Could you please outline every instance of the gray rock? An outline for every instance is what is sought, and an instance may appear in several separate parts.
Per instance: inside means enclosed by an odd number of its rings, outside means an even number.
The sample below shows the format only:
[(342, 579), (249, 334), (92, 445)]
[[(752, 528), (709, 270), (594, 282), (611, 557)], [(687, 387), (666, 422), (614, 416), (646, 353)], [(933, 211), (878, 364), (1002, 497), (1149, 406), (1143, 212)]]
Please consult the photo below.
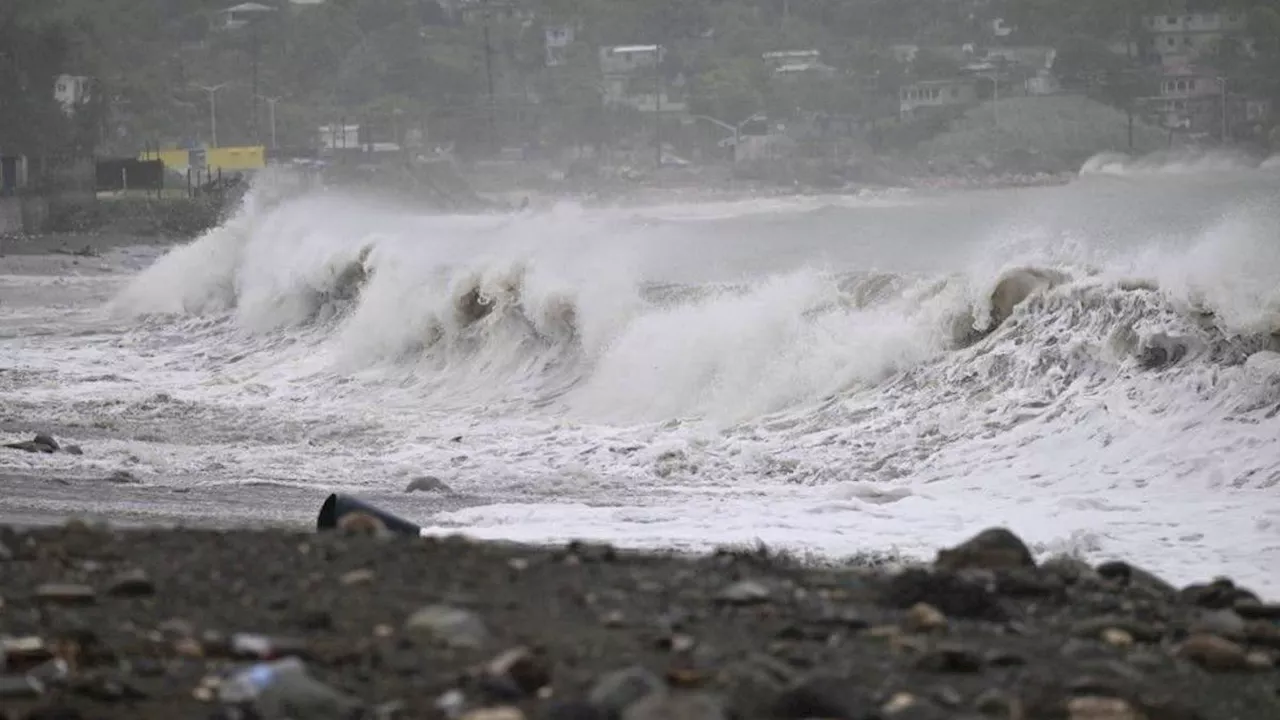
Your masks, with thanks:
[(0, 700), (14, 700), (38, 698), (44, 694), (45, 690), (44, 686), (38, 679), (25, 675), (0, 675)]
[(697, 692), (664, 694), (652, 694), (627, 708), (621, 715), (621, 720), (727, 720), (728, 714), (722, 701), (713, 695)]
[(1190, 624), (1189, 634), (1204, 633), (1215, 635), (1233, 640), (1239, 640), (1244, 639), (1246, 632), (1246, 624), (1244, 619), (1233, 610), (1227, 610), (1206, 611), (1199, 614)]
[(71, 444), (63, 447), (63, 451), (69, 454), (78, 456), (84, 454), (81, 446), (75, 444)]
[(6, 444), (4, 447), (11, 449), (32, 453), (44, 453), (48, 454), (56, 451), (52, 447), (32, 441), (22, 441)]
[(984, 665), (984, 661), (980, 653), (964, 646), (948, 644), (939, 646), (926, 652), (917, 659), (916, 666), (920, 669), (935, 672), (958, 673), (975, 673), (981, 671)]
[(1091, 581), (1099, 578), (1098, 574), (1088, 563), (1081, 559), (1070, 555), (1060, 554), (1049, 558), (1040, 564), (1040, 568), (1047, 573), (1054, 575), (1069, 584)]
[(770, 589), (762, 583), (752, 580), (744, 580), (732, 584), (722, 589), (716, 596), (717, 601), (727, 604), (738, 605), (746, 605), (763, 603), (768, 601), (772, 594)]
[(1249, 668), (1248, 655), (1243, 647), (1227, 639), (1207, 634), (1199, 634), (1188, 637), (1177, 649), (1178, 655), (1199, 665), (1207, 670), (1215, 672), (1244, 670)]
[(792, 685), (777, 696), (771, 704), (772, 717), (789, 720), (803, 720), (809, 718), (860, 718), (874, 716), (876, 706), (867, 690), (845, 678), (830, 676), (814, 676)]
[(979, 568), (993, 570), (1033, 567), (1035, 563), (1032, 555), (1023, 541), (1010, 531), (1004, 528), (989, 528), (956, 547), (939, 551), (935, 564), (938, 569), (956, 571), (967, 568)]
[(1146, 590), (1152, 594), (1162, 598), (1169, 599), (1178, 595), (1178, 590), (1152, 573), (1122, 561), (1113, 561), (1101, 564), (1096, 568), (1096, 572), (1102, 577), (1128, 587)]
[(106, 479), (107, 482), (119, 484), (136, 484), (140, 481), (132, 472), (122, 469), (117, 469), (110, 474)]
[(137, 568), (123, 573), (112, 580), (106, 591), (107, 595), (123, 597), (140, 597), (154, 594), (155, 586), (145, 571)]
[(423, 476), (415, 478), (408, 483), (405, 492), (430, 492), (446, 494), (452, 494), (453, 490), (440, 479), (434, 476)]
[(78, 584), (46, 584), (36, 587), (35, 594), (37, 601), (47, 604), (76, 605), (86, 605), (96, 603), (96, 592), (91, 586)]
[(405, 630), (412, 636), (437, 642), (456, 648), (481, 648), (490, 641), (490, 634), (482, 620), (475, 614), (469, 611), (444, 605), (432, 605), (417, 610), (406, 621)]
[(495, 658), (487, 665), (487, 672), (491, 678), (498, 679), (517, 690), (521, 695), (532, 697), (545, 687), (551, 685), (552, 675), (551, 666), (545, 653), (535, 652), (523, 647), (517, 647), (508, 650)]
[(1017, 705), (1016, 700), (1010, 695), (1004, 691), (996, 688), (992, 688), (981, 693), (974, 699), (973, 704), (974, 709), (985, 715), (1004, 718), (1011, 717), (1014, 709)]
[(1099, 639), (1104, 631), (1113, 628), (1125, 631), (1135, 640), (1142, 642), (1156, 642), (1164, 635), (1162, 629), (1150, 624), (1120, 616), (1101, 616), (1077, 622), (1072, 628), (1072, 634), (1078, 638)]
[(51, 435), (44, 433), (37, 433), (32, 442), (50, 447), (54, 451), (60, 450), (60, 445)]
[(610, 673), (600, 678), (589, 692), (588, 699), (590, 703), (603, 710), (611, 716), (617, 716), (630, 706), (651, 695), (665, 692), (666, 686), (663, 680), (646, 668), (639, 666), (634, 666)]

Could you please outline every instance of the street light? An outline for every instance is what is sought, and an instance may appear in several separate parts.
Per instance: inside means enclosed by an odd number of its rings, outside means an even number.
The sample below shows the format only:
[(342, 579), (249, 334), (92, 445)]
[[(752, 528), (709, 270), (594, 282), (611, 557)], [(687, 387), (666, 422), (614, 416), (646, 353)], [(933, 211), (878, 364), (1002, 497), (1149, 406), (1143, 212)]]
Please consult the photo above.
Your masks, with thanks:
[(276, 105), (279, 101), (289, 96), (282, 96), (272, 97), (259, 95), (258, 97), (268, 103), (271, 141), (271, 146), (273, 150), (277, 148), (276, 119), (275, 111)]
[(1220, 103), (1221, 117), (1220, 140), (1222, 145), (1225, 146), (1227, 142), (1228, 126), (1227, 100), (1228, 96), (1228, 79), (1224, 76), (1218, 76), (1216, 79), (1220, 82)]
[(220, 84), (212, 86), (206, 86), (192, 83), (192, 87), (203, 90), (209, 94), (210, 104), (210, 113), (211, 131), (212, 147), (218, 147), (216, 111), (216, 95), (217, 91), (232, 84), (229, 82), (225, 82)]

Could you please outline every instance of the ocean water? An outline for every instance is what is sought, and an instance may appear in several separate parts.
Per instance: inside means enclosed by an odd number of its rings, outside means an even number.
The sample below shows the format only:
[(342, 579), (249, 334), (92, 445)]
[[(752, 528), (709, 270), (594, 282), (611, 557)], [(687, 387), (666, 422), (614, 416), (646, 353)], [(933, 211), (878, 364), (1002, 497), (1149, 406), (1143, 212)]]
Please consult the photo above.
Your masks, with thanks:
[[(5, 260), (0, 278), (0, 429), (43, 424), (84, 445), (85, 456), (0, 454), (0, 474), (30, 480), (0, 502), (0, 515), (45, 510), (214, 518), (232, 523), (311, 522), (325, 492), (366, 494), (440, 532), (530, 541), (592, 538), (630, 547), (698, 548), (756, 542), (834, 557), (875, 550), (919, 558), (990, 525), (1007, 525), (1042, 552), (1075, 551), (1092, 560), (1122, 556), (1182, 583), (1224, 573), (1275, 596), (1280, 583), (1280, 168), (1225, 159), (1107, 159), (1094, 160), (1066, 187), (960, 193), (889, 191), (861, 195), (594, 209), (569, 203), (508, 215), (440, 215), (340, 193), (303, 193), (279, 175), (262, 181), (226, 225), (169, 252), (133, 248), (97, 258)], [(411, 478), (434, 475), (457, 491), (450, 499), (400, 492)], [(100, 477), (123, 468), (134, 481), (43, 485), (33, 479)]]

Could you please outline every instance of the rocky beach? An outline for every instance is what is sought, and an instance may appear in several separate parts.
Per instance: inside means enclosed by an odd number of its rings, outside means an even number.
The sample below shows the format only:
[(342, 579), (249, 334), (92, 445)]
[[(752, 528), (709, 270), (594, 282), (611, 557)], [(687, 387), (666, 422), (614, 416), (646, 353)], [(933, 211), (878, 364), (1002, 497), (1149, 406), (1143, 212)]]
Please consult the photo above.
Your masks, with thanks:
[(352, 515), (332, 532), (121, 530), (74, 521), (60, 527), (0, 528), (0, 649), (0, 707), (6, 720), (53, 718), (368, 718), (714, 720), (725, 718), (975, 718), (1103, 720), (1262, 719), (1280, 717), (1280, 606), (1222, 578), (1178, 589), (1119, 559), (1093, 566), (1064, 555), (1035, 561), (1027, 546), (1007, 530), (993, 529), (938, 554), (935, 563), (896, 567), (861, 561), (816, 566), (761, 548), (724, 550), (695, 557), (618, 551), (607, 545), (575, 543), (556, 547), (474, 542), (462, 537), (410, 538), (390, 535), (370, 516)]

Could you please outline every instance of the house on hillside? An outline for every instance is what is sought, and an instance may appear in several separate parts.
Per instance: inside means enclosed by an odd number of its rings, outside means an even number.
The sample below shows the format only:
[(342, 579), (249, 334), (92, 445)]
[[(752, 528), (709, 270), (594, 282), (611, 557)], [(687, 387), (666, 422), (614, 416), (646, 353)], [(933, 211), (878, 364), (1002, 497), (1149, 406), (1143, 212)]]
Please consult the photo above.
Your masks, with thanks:
[(220, 11), (221, 21), (220, 27), (225, 30), (235, 30), (245, 27), (267, 13), (275, 12), (277, 8), (253, 2), (246, 2), (232, 6)]
[(834, 68), (822, 62), (820, 50), (797, 50), (768, 52), (763, 54), (762, 58), (765, 63), (772, 71), (775, 77), (785, 78), (806, 75), (829, 77), (835, 74)]
[(545, 65), (550, 68), (564, 65), (567, 58), (568, 49), (575, 40), (575, 28), (571, 25), (547, 25), (544, 30)]
[(1239, 10), (1226, 11), (1153, 15), (1142, 17), (1142, 27), (1150, 36), (1150, 43), (1145, 49), (1151, 56), (1159, 58), (1162, 65), (1169, 66), (1186, 65), (1213, 52), (1224, 39), (1241, 35), (1246, 28), (1246, 14)]
[(54, 96), (61, 106), (65, 114), (71, 115), (79, 105), (89, 100), (89, 87), (90, 79), (85, 76), (62, 74), (56, 77), (54, 85)]
[(918, 117), (921, 113), (950, 107), (966, 107), (977, 103), (976, 80), (969, 78), (956, 78), (940, 80), (924, 80), (902, 86), (899, 91), (899, 102), (900, 116), (903, 120)]
[(1146, 105), (1154, 120), (1163, 127), (1197, 134), (1219, 132), (1226, 106), (1226, 89), (1222, 81), (1215, 73), (1186, 69), (1167, 72), (1161, 79), (1157, 96), (1147, 99)]
[(660, 67), (666, 51), (662, 46), (650, 44), (603, 47), (599, 51), (600, 68), (603, 77), (604, 101), (606, 105), (631, 107), (641, 111), (681, 113), (687, 109), (685, 103), (675, 97), (665, 85), (658, 91)]
[(1053, 71), (1057, 56), (1056, 48), (1044, 46), (989, 47), (980, 55), (974, 50), (962, 69), (967, 74), (975, 76), (986, 76), (999, 80), (1001, 93), (1025, 95), (1047, 95), (1059, 92), (1062, 86)]
[(1157, 95), (1143, 100), (1152, 120), (1167, 128), (1195, 135), (1221, 136), (1225, 128), (1227, 136), (1237, 136), (1262, 131), (1260, 126), (1271, 113), (1271, 104), (1268, 100), (1233, 91), (1229, 80), (1208, 69), (1178, 68), (1167, 71), (1160, 81)]

